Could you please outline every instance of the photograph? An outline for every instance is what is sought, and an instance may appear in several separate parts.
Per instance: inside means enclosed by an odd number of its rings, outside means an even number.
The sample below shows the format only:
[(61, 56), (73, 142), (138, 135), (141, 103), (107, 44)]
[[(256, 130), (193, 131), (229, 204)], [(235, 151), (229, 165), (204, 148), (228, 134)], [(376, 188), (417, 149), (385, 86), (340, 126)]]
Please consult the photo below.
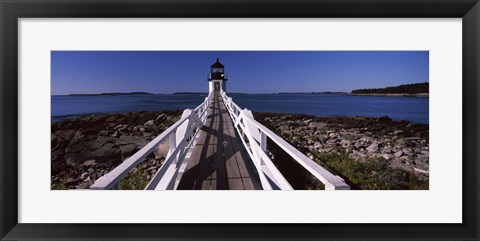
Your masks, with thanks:
[(429, 190), (429, 51), (175, 51), (63, 51), (51, 51), (51, 190), (320, 190)]
[(119, 0), (103, 1), (79, 0), (0, 0), (0, 73), (0, 217), (0, 240), (324, 240), (450, 240), (454, 241), (479, 240), (479, 217), (480, 61), (480, 0), (447, 1), (443, 0), (379, 1), (324, 0), (220, 1)]

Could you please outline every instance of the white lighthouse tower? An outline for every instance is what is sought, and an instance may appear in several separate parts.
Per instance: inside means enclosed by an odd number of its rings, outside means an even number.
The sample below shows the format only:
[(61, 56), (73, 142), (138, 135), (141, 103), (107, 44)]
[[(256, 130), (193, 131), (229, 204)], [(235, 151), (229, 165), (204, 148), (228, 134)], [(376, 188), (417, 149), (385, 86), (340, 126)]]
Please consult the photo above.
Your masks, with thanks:
[(208, 82), (209, 80), (209, 94), (219, 94), (222, 90), (226, 92), (226, 83), (227, 79), (224, 70), (224, 65), (219, 62), (219, 58), (217, 58), (215, 63), (211, 66), (211, 71), (209, 75)]

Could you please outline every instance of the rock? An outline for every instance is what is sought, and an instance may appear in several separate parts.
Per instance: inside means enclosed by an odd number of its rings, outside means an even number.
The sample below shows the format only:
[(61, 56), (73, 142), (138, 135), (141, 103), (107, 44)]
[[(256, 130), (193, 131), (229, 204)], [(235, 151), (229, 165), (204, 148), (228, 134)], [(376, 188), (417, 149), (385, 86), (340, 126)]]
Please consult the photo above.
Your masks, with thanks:
[(404, 154), (402, 150), (395, 152), (394, 155), (396, 158), (399, 158)]
[(281, 131), (288, 136), (292, 136), (292, 131), (287, 129), (285, 129)]
[(57, 135), (53, 133), (51, 135), (51, 142), (53, 142), (57, 140)]
[(413, 167), (413, 170), (420, 173), (428, 175), (429, 173), (429, 171), (428, 170), (424, 170), (417, 168)]
[(102, 130), (97, 134), (100, 136), (108, 136), (109, 134), (110, 133), (106, 130)]
[(80, 163), (84, 163), (87, 159), (88, 160), (94, 159), (96, 161), (100, 162), (112, 160), (120, 160), (121, 156), (120, 150), (112, 143), (107, 143), (95, 150), (91, 150), (91, 146), (88, 146), (80, 152), (76, 153), (69, 153), (65, 156), (67, 165), (77, 167)]
[(349, 147), (351, 144), (352, 143), (348, 140), (344, 139), (340, 141), (340, 145), (345, 148)]
[(384, 116), (377, 119), (379, 120), (377, 121), (382, 122), (390, 122), (393, 120), (387, 116)]
[(390, 160), (392, 158), (391, 155), (387, 154), (383, 154), (382, 157), (386, 160)]
[(120, 137), (120, 139), (115, 143), (118, 145), (133, 144), (140, 148), (144, 146), (149, 142), (146, 138), (142, 137), (134, 136), (124, 135)]
[(160, 159), (166, 156), (169, 150), (169, 143), (168, 138), (167, 140), (162, 142), (155, 150), (154, 152), (156, 161), (157, 160)]
[(88, 176), (88, 172), (86, 172), (82, 173), (82, 175), (80, 177), (81, 180), (85, 180)]
[(55, 134), (56, 134), (65, 140), (69, 140), (72, 139), (76, 132), (77, 131), (73, 130), (67, 129), (68, 130), (64, 130), (55, 132)]
[(146, 129), (142, 127), (140, 127), (139, 130), (141, 132), (145, 132)]
[(317, 138), (317, 140), (321, 142), (321, 143), (325, 143), (325, 142), (327, 138), (326, 137), (322, 135), (318, 135)]
[(81, 179), (69, 178), (68, 178), (65, 183), (66, 185), (70, 185), (77, 184), (80, 180)]
[(146, 126), (152, 126), (156, 123), (155, 122), (154, 120), (150, 120), (148, 121), (143, 125)]
[(328, 139), (326, 142), (326, 144), (331, 145), (336, 143), (338, 141), (335, 139)]
[(77, 185), (76, 189), (89, 189), (89, 188), (91, 185), (89, 181), (85, 181), (81, 183), (82, 184)]
[(379, 149), (378, 144), (373, 144), (371, 145), (366, 149), (370, 152), (377, 152)]
[(157, 121), (161, 121), (162, 120), (166, 117), (164, 113), (160, 113), (162, 114), (159, 114), (155, 120)]
[(327, 153), (331, 151), (332, 151), (333, 148), (329, 147), (324, 147), (326, 148), (322, 148), (318, 150), (320, 152)]
[(404, 162), (406, 163), (410, 163), (411, 161), (409, 157), (407, 156), (401, 156), (399, 159)]
[(412, 154), (412, 150), (410, 148), (407, 148), (403, 149), (404, 154), (407, 155), (411, 155)]
[(382, 153), (386, 154), (390, 154), (392, 152), (392, 148), (389, 146), (387, 146), (382, 149)]
[(315, 142), (313, 147), (315, 148), (313, 149), (319, 149), (323, 147), (323, 145), (321, 143), (317, 141), (318, 142)]
[(324, 127), (325, 125), (324, 123), (318, 122), (310, 122), (308, 125), (308, 127), (313, 128)]
[(396, 140), (396, 144), (402, 146), (408, 145), (409, 143), (409, 141), (408, 140), (403, 138), (400, 138)]
[(96, 139), (87, 139), (75, 141), (73, 141), (69, 144), (65, 150), (66, 153), (84, 152), (88, 152), (96, 150), (100, 148), (108, 143), (113, 143), (116, 139), (112, 137), (99, 137)]
[(108, 117), (105, 121), (107, 122), (111, 122), (116, 121), (117, 117), (117, 115), (112, 115)]
[(395, 130), (393, 134), (396, 135), (402, 134), (405, 132), (402, 130), (396, 130), (396, 132)]
[(364, 142), (358, 141), (356, 143), (355, 141), (354, 147), (358, 149), (365, 147), (366, 146), (362, 143)]
[(122, 154), (122, 159), (124, 159), (129, 156), (133, 155), (136, 151), (137, 150), (137, 146), (134, 144), (129, 144), (125, 145), (122, 145), (119, 147)]

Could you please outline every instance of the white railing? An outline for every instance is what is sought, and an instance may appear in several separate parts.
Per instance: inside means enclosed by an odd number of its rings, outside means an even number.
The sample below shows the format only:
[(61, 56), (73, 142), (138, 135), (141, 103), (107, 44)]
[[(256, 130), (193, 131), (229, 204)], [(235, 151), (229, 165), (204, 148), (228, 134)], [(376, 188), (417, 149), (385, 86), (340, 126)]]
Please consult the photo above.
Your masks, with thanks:
[(251, 111), (245, 109), (243, 110), (228, 97), (225, 92), (221, 92), (221, 96), (238, 131), (242, 141), (246, 148), (249, 155), (253, 161), (259, 175), (263, 189), (269, 190), (273, 189), (292, 190), (292, 187), (276, 167), (267, 154), (267, 138), (269, 138), (274, 142), (309, 172), (322, 182), (325, 186), (325, 190), (349, 190), (350, 188), (341, 177), (334, 175), (299, 151), (280, 137), (254, 119)]
[(169, 142), (169, 149), (165, 161), (147, 185), (145, 189), (150, 190), (160, 190), (173, 189), (176, 184), (179, 169), (184, 159), (187, 150), (192, 144), (194, 137), (203, 125), (207, 117), (207, 113), (211, 103), (211, 95), (205, 98), (204, 102), (193, 110), (189, 109), (184, 110), (181, 119), (175, 123), (153, 140), (132, 156), (124, 161), (118, 166), (110, 172), (99, 178), (90, 188), (102, 190), (109, 189), (120, 189), (120, 180), (124, 177), (134, 168), (140, 163), (162, 143), (168, 136)]

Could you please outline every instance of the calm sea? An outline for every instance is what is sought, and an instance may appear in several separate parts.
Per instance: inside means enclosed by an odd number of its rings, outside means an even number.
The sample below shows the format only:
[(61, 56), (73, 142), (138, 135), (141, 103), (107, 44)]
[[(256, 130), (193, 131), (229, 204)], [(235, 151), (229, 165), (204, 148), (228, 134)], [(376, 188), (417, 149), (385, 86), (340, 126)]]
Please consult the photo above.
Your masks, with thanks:
[[(407, 120), (418, 123), (429, 123), (429, 98), (401, 97), (354, 96), (334, 94), (228, 94), (242, 108), (247, 108), (253, 111), (264, 112), (295, 113), (322, 116), (361, 116), (380, 117), (386, 115), (395, 120)], [(138, 95), (116, 96), (52, 96), (52, 123), (65, 119), (72, 118), (87, 114), (100, 113), (112, 113), (167, 110), (193, 108), (199, 105), (207, 95), (200, 94), (177, 94), (173, 95)]]

